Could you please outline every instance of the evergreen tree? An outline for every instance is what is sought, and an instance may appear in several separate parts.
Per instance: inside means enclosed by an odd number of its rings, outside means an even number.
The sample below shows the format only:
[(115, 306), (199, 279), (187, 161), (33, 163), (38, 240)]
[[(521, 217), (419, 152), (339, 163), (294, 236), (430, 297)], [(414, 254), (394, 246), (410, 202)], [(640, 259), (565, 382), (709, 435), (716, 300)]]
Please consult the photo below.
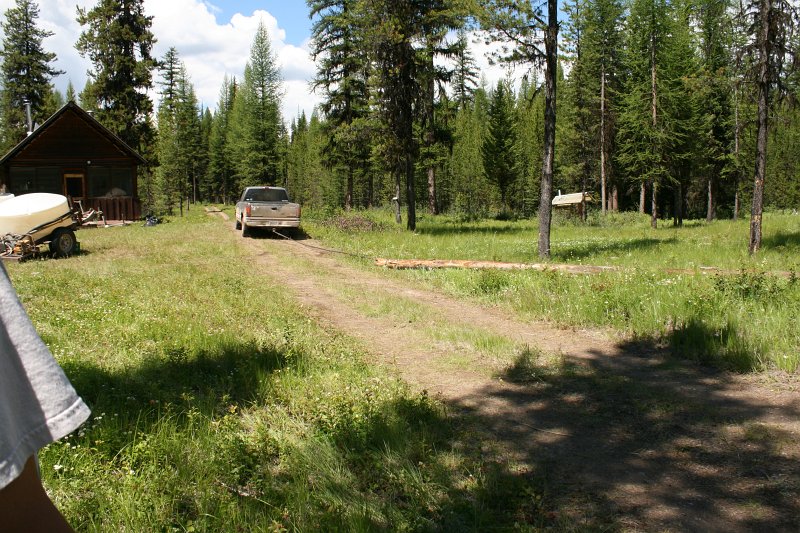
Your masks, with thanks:
[[(551, 0), (535, 6), (531, 2), (524, 0), (482, 0), (481, 25), (490, 31), (492, 36), (504, 43), (502, 59), (506, 61), (523, 61), (532, 67), (543, 63), (545, 78), (544, 135), (539, 212), (538, 255), (544, 258), (550, 258), (550, 237), (552, 214), (551, 205), (555, 157), (556, 113), (557, 59), (558, 47), (558, 6), (556, 0)], [(546, 6), (546, 18), (543, 12)]]
[(164, 211), (171, 213), (177, 203), (182, 217), (185, 203), (189, 199), (196, 201), (200, 167), (201, 151), (200, 113), (197, 107), (197, 100), (186, 70), (175, 49), (171, 48), (166, 54), (161, 67), (162, 80), (160, 84), (162, 88), (158, 114), (158, 136), (157, 149), (159, 164), (156, 174), (157, 194), (161, 198)]
[(367, 83), (369, 63), (368, 50), (365, 42), (362, 16), (363, 12), (357, 9), (358, 0), (307, 0), (311, 18), (316, 18), (312, 28), (312, 54), (318, 65), (318, 71), (313, 83), (315, 88), (322, 90), (324, 98), (321, 108), (326, 117), (325, 125), (329, 128), (326, 154), (333, 167), (342, 170), (346, 176), (345, 208), (350, 209), (354, 203), (354, 186), (356, 174), (365, 170), (369, 152), (368, 134), (361, 121), (368, 113), (369, 96)]
[(457, 38), (454, 49), (455, 55), (455, 67), (453, 71), (453, 81), (452, 83), (454, 98), (458, 105), (459, 109), (465, 107), (472, 99), (473, 94), (478, 85), (479, 78), (478, 73), (478, 68), (473, 55), (470, 51), (465, 29), (461, 27), (458, 31)]
[(245, 68), (243, 82), (236, 93), (230, 120), (228, 141), (233, 155), (233, 161), (239, 188), (250, 185), (273, 185), (283, 183), (285, 170), (282, 154), (281, 138), (283, 125), (280, 110), (282, 83), (281, 75), (274, 56), (266, 27), (260, 23), (253, 41), (250, 58)]
[(66, 91), (65, 98), (67, 102), (73, 102), (77, 101), (77, 97), (74, 86), (70, 80), (68, 83)]
[(509, 188), (519, 175), (516, 166), (517, 159), (516, 155), (517, 131), (515, 120), (514, 97), (507, 82), (501, 80), (493, 91), (489, 108), (488, 124), (488, 134), (483, 143), (482, 150), (484, 172), (487, 178), (499, 188), (502, 208), (506, 212), (508, 208), (508, 200), (507, 193)]
[(216, 112), (213, 118), (209, 139), (209, 149), (208, 164), (205, 181), (209, 197), (217, 201), (226, 203), (236, 199), (238, 192), (234, 182), (235, 173), (231, 143), (232, 136), (230, 126), (231, 115), (238, 86), (235, 79), (229, 79), (226, 74), (223, 80)]
[(2, 117), (2, 139), (0, 148), (7, 149), (24, 139), (28, 128), (25, 104), (29, 102), (31, 109), (31, 119), (34, 124), (42, 124), (52, 112), (53, 105), (47, 105), (52, 96), (51, 79), (63, 72), (50, 66), (57, 56), (53, 53), (46, 52), (43, 47), (43, 41), (54, 33), (38, 28), (36, 23), (39, 16), (39, 7), (33, 0), (16, 0), (15, 7), (6, 10), (5, 19), (0, 25), (3, 31), (0, 74), (2, 93), (0, 97), (0, 117)]
[(730, 0), (700, 0), (697, 15), (697, 24), (699, 32), (700, 70), (694, 93), (698, 100), (700, 117), (703, 123), (700, 132), (702, 136), (698, 141), (701, 148), (702, 171), (706, 178), (707, 192), (706, 221), (710, 222), (716, 217), (717, 205), (717, 194), (722, 176), (726, 175), (730, 159), (729, 155), (732, 142), (732, 102), (729, 78), (731, 35)]
[(790, 46), (793, 42), (793, 31), (796, 20), (796, 13), (793, 6), (784, 0), (753, 0), (748, 3), (746, 16), (752, 21), (751, 32), (753, 38), (748, 47), (754, 59), (753, 64), (755, 71), (752, 75), (754, 79), (757, 92), (757, 134), (752, 208), (751, 212), (749, 253), (752, 255), (760, 249), (762, 233), (762, 219), (767, 160), (770, 106), (775, 88), (782, 88), (787, 69), (790, 65), (786, 62), (790, 56)]
[(90, 10), (78, 8), (77, 20), (84, 28), (76, 45), (79, 52), (90, 60), (93, 67), (87, 89), (81, 97), (94, 104), (87, 109), (97, 108), (97, 119), (128, 144), (147, 157), (154, 137), (150, 116), (154, 107), (148, 93), (152, 86), (152, 71), (158, 64), (150, 55), (155, 38), (150, 30), (152, 18), (144, 14), (144, 0), (99, 0), (98, 4)]
[(659, 188), (671, 184), (671, 166), (685, 157), (684, 146), (680, 145), (680, 135), (685, 132), (685, 122), (693, 116), (680, 116), (688, 109), (683, 78), (691, 68), (685, 64), (687, 45), (685, 38), (685, 29), (677, 24), (673, 7), (665, 0), (634, 0), (628, 24), (629, 30), (626, 59), (629, 76), (626, 85), (619, 121), (619, 152), (618, 159), (630, 175), (640, 181), (640, 212), (645, 212), (645, 186), (651, 187), (651, 225), (656, 228), (658, 216)]
[(454, 208), (458, 213), (471, 219), (488, 215), (487, 209), (491, 203), (492, 193), (484, 172), (482, 148), (487, 133), (488, 113), (488, 101), (485, 89), (480, 86), (473, 94), (473, 101), (460, 108), (455, 118), (454, 131), (454, 142), (450, 166), (453, 184)]

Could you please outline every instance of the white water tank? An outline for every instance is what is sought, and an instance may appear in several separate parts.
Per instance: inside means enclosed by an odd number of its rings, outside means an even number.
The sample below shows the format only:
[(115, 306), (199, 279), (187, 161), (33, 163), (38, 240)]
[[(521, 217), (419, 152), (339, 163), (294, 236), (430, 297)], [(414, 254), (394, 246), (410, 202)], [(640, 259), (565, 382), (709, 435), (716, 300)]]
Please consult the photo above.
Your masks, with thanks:
[(23, 234), (42, 224), (53, 221), (70, 212), (70, 208), (66, 196), (48, 193), (31, 193), (0, 200), (0, 236), (8, 234)]

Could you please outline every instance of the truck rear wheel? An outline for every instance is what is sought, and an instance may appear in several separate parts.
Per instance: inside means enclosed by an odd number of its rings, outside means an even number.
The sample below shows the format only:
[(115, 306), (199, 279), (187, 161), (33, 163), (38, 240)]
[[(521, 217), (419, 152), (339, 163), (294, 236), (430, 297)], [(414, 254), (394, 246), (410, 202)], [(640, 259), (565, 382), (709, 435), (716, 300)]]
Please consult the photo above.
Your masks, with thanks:
[(64, 228), (59, 228), (53, 232), (49, 246), (50, 252), (59, 257), (67, 257), (71, 255), (76, 251), (77, 245), (77, 241), (74, 233), (72, 229)]
[(251, 232), (250, 233), (250, 229), (245, 223), (243, 219), (241, 223), (242, 236), (245, 237), (249, 237)]

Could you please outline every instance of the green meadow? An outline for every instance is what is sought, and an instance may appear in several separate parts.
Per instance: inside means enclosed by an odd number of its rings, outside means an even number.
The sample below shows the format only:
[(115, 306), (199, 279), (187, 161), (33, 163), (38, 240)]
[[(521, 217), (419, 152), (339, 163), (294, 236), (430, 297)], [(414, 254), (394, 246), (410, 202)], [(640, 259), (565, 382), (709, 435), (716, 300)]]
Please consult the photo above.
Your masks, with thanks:
[[(399, 272), (394, 275), (425, 283), (453, 294), (504, 307), (516, 315), (533, 320), (546, 320), (564, 327), (610, 327), (623, 336), (651, 340), (670, 347), (676, 355), (735, 371), (746, 372), (775, 368), (794, 373), (800, 363), (800, 331), (795, 326), (795, 317), (800, 315), (800, 284), (796, 283), (800, 265), (800, 214), (772, 213), (765, 215), (763, 249), (753, 258), (747, 253), (748, 220), (704, 222), (690, 221), (680, 228), (661, 220), (659, 229), (651, 229), (649, 217), (627, 212), (603, 217), (595, 213), (585, 224), (568, 217), (556, 216), (551, 237), (552, 262), (617, 267), (618, 271), (587, 275), (528, 271), (420, 270)], [(308, 232), (333, 248), (362, 255), (365, 266), (374, 257), (401, 259), (455, 259), (539, 263), (536, 251), (538, 229), (537, 220), (468, 222), (446, 217), (421, 217), (414, 235), (395, 225), (388, 211), (371, 211), (350, 215), (312, 214), (305, 226)], [(708, 272), (708, 268), (722, 269), (725, 273)]]
[[(570, 528), (575, 525), (549, 511), (546, 489), (492, 460), (469, 424), (449, 415), (447, 406), (409, 387), (369, 360), (357, 341), (313, 322), (282, 288), (263, 282), (267, 272), (253, 262), (226, 223), (194, 207), (188, 216), (150, 228), (140, 226), (80, 231), (83, 253), (72, 258), (7, 265), (10, 275), (37, 328), (93, 412), (91, 420), (69, 438), (45, 448), (40, 456), (44, 482), (57, 505), (78, 531), (399, 531)], [(553, 262), (622, 266), (619, 272), (572, 276), (555, 272), (439, 270), (387, 271), (383, 275), (446, 291), (464, 300), (499, 306), (524, 319), (546, 320), (565, 327), (610, 327), (621, 337), (647, 339), (668, 346), (675, 355), (734, 371), (797, 370), (800, 341), (793, 319), (800, 311), (800, 289), (794, 275), (800, 261), (800, 216), (775, 213), (765, 217), (764, 251), (752, 259), (746, 253), (747, 222), (722, 222), (650, 229), (646, 220), (631, 216), (591, 220), (589, 226), (559, 219), (553, 231)], [(309, 213), (303, 229), (324, 246), (354, 254), (340, 257), (361, 268), (375, 270), (370, 258), (448, 258), (535, 262), (536, 225), (534, 221), (479, 222), (423, 217), (415, 235), (395, 226), (386, 211), (345, 214)], [(726, 275), (699, 274), (705, 265), (736, 271)], [(614, 528), (606, 515), (589, 526)], [(698, 271), (674, 275), (672, 268)]]

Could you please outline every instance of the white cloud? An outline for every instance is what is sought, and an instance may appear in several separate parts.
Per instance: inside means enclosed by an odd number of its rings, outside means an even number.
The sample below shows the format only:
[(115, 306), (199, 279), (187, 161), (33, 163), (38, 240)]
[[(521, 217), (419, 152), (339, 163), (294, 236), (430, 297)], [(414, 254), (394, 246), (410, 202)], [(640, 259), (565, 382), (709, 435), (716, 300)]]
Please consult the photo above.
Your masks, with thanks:
[[(259, 22), (263, 21), (268, 31), (273, 49), (284, 77), (285, 93), (283, 104), (284, 119), (288, 122), (302, 109), (309, 115), (321, 98), (312, 94), (307, 83), (315, 74), (315, 67), (306, 45), (299, 47), (286, 43), (286, 34), (274, 16), (263, 10), (256, 10), (251, 15), (236, 14), (227, 23), (216, 20), (219, 10), (206, 0), (145, 0), (145, 13), (153, 17), (152, 30), (157, 39), (153, 52), (154, 57), (161, 58), (170, 47), (174, 46), (185, 64), (199, 99), (207, 107), (215, 108), (224, 75), (241, 79)], [(76, 21), (76, 6), (92, 8), (97, 0), (40, 0), (39, 26), (55, 34), (44, 42), (45, 49), (57, 53), (56, 68), (66, 72), (55, 80), (56, 85), (63, 93), (70, 79), (79, 93), (85, 84), (91, 64), (79, 55), (74, 46), (82, 29)], [(0, 12), (4, 12), (15, 5), (14, 0), (0, 0)], [(154, 81), (158, 81), (158, 74), (154, 72)]]
[[(153, 51), (154, 57), (161, 58), (170, 47), (175, 47), (186, 66), (200, 102), (207, 107), (215, 108), (223, 78), (226, 74), (241, 79), (253, 39), (260, 21), (265, 24), (284, 79), (283, 114), (287, 124), (303, 110), (308, 117), (321, 99), (320, 95), (312, 93), (309, 83), (316, 73), (316, 67), (310, 56), (308, 39), (299, 47), (286, 42), (286, 33), (274, 16), (264, 10), (257, 10), (249, 15), (235, 14), (229, 22), (217, 20), (220, 10), (207, 0), (145, 0), (145, 12), (153, 17), (152, 31), (158, 39)], [(90, 8), (96, 5), (96, 0), (39, 0), (40, 11), (39, 26), (55, 34), (44, 42), (45, 49), (57, 53), (55, 67), (66, 72), (55, 80), (56, 86), (63, 92), (71, 79), (76, 91), (81, 92), (87, 78), (86, 72), (91, 66), (88, 61), (80, 56), (74, 46), (82, 29), (76, 21), (76, 7)], [(510, 76), (518, 81), (528, 70), (522, 67), (510, 70), (506, 66), (490, 65), (486, 53), (497, 49), (497, 45), (486, 45), (479, 34), (471, 34), (470, 44), (474, 57), (490, 89), (499, 79)], [(0, 0), (0, 13), (15, 5), (14, 0)], [(158, 81), (158, 73), (154, 73), (154, 81)]]

